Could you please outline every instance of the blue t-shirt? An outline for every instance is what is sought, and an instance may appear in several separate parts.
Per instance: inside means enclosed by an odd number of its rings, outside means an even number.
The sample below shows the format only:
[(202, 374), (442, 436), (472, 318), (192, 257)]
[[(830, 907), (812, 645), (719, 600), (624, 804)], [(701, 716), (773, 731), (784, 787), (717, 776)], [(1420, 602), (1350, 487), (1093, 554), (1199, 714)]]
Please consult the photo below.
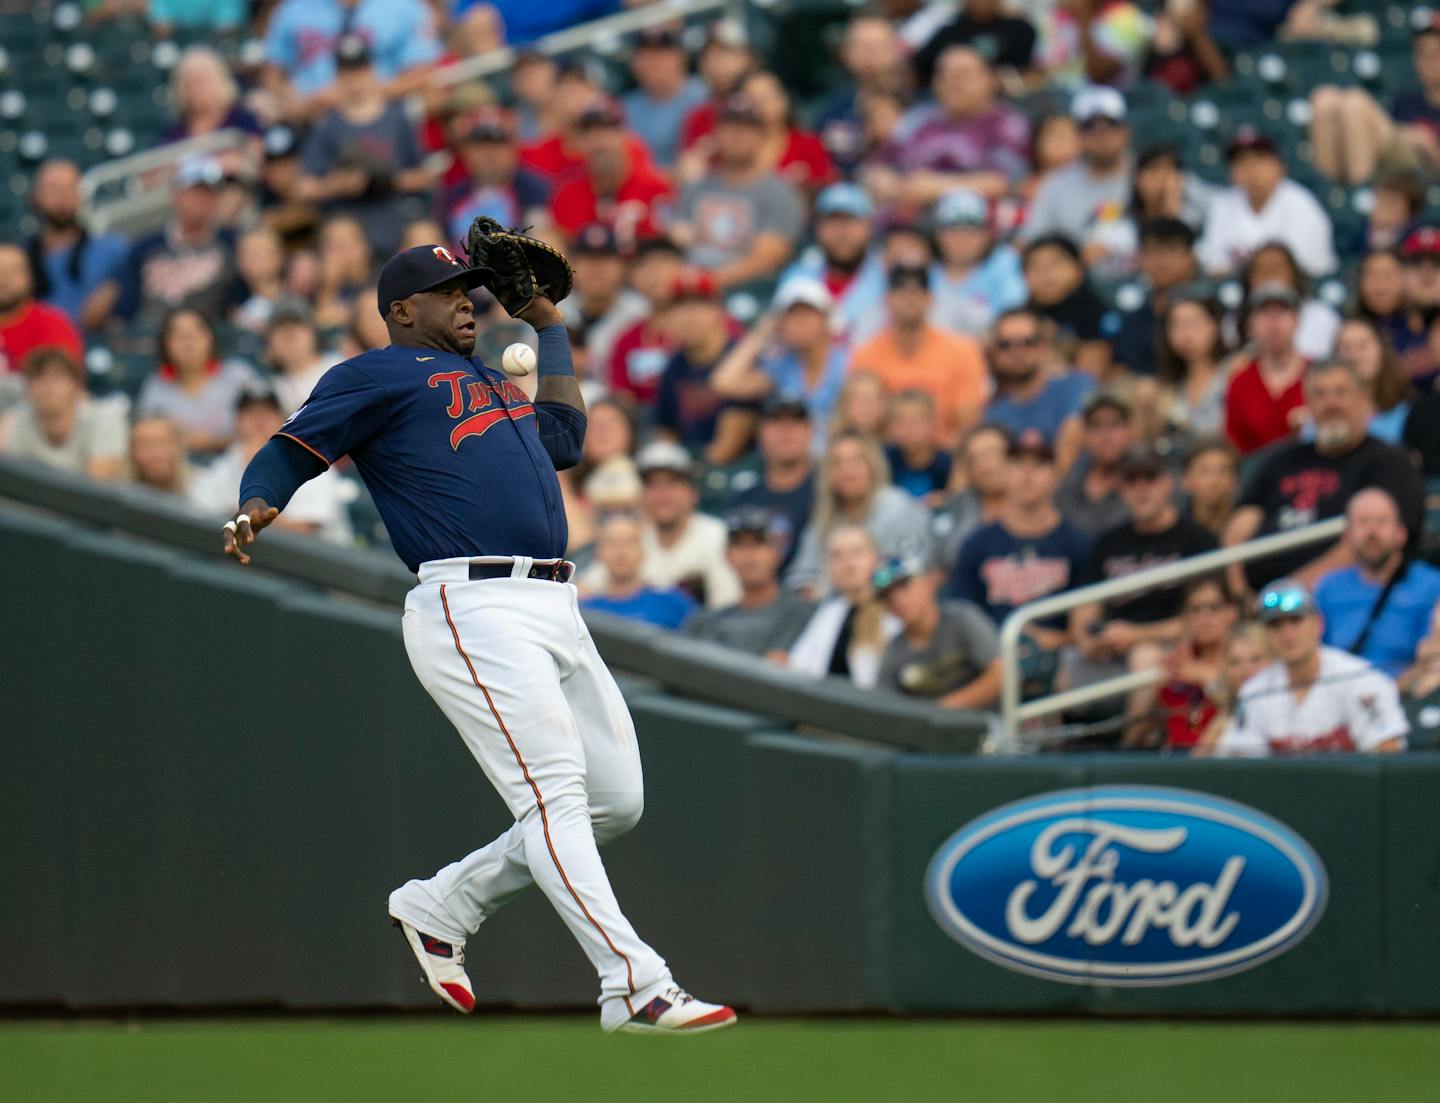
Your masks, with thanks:
[(709, 94), (706, 85), (697, 78), (689, 78), (676, 95), (668, 100), (656, 100), (642, 90), (637, 89), (622, 96), (621, 101), (629, 127), (643, 140), (657, 165), (669, 169), (681, 153), (681, 137), (685, 120), (692, 110), (705, 101)]
[(779, 394), (799, 396), (805, 400), (809, 409), (810, 419), (816, 430), (815, 449), (819, 449), (823, 443), (823, 430), (831, 421), (847, 371), (848, 357), (844, 349), (838, 346), (831, 349), (821, 377), (812, 390), (806, 386), (804, 366), (798, 357), (788, 352), (763, 358), (761, 365), (773, 381), (775, 392)]
[(348, 29), (363, 36), (370, 43), (376, 75), (387, 81), (407, 69), (436, 60), (442, 51), (430, 6), (423, 0), (358, 0), (350, 14), (339, 0), (283, 0), (270, 17), (265, 36), (265, 59), (285, 71), (298, 94), (310, 95), (331, 85), (335, 78), (335, 44), (348, 20)]
[[(1080, 577), (1091, 550), (1091, 539), (1063, 519), (1053, 530), (1039, 537), (1015, 537), (998, 521), (979, 527), (962, 545), (948, 583), (947, 594), (978, 604), (999, 625), (1016, 607), (1072, 587)], [(1048, 627), (1063, 627), (1064, 615), (1037, 622)]]
[(933, 491), (945, 489), (949, 481), (952, 467), (952, 458), (949, 453), (937, 450), (928, 465), (918, 468), (910, 466), (898, 446), (886, 444), (885, 452), (891, 471), (891, 482), (916, 497), (923, 497)]
[(1028, 429), (1036, 429), (1053, 445), (1063, 424), (1068, 418), (1079, 415), (1086, 397), (1097, 386), (1094, 378), (1082, 372), (1072, 371), (1050, 380), (1042, 391), (1028, 403), (1019, 403), (1008, 396), (996, 396), (987, 407), (983, 421), (1002, 425), (1016, 437)]
[(715, 366), (729, 348), (729, 343), (714, 363), (702, 365), (694, 363), (682, 349), (674, 353), (661, 376), (656, 399), (656, 424), (672, 432), (689, 451), (700, 452), (712, 442), (720, 415), (729, 404), (714, 389), (709, 379)]
[(669, 629), (678, 629), (697, 608), (697, 604), (691, 596), (681, 590), (644, 587), (624, 599), (594, 595), (581, 601), (581, 610), (596, 610)]
[(563, 557), (569, 533), (556, 470), (577, 463), (587, 419), (571, 407), (555, 403), (533, 404), (511, 379), (475, 358), (468, 359), (436, 349), (392, 346), (363, 353), (330, 369), (278, 434), (296, 442), (328, 464), (348, 453), (371, 494), (397, 553), (412, 571), (428, 560), (487, 555), (520, 555), (546, 559)]
[(122, 279), (130, 252), (129, 243), (122, 237), (112, 234), (101, 234), (86, 238), (75, 279), (71, 274), (71, 263), (74, 246), (45, 251), (43, 263), (49, 288), (44, 301), (67, 314), (76, 325), (80, 325), (80, 314), (85, 301), (95, 290), (107, 281)]
[[(1440, 571), (1423, 562), (1412, 562), (1402, 580), (1395, 586), (1371, 628), (1361, 656), (1394, 678), (1413, 663), (1417, 645), (1428, 633), (1432, 614), (1440, 595)], [(1358, 639), (1383, 587), (1365, 580), (1355, 565), (1326, 574), (1316, 585), (1315, 596), (1325, 620), (1323, 643), (1349, 651)]]
[[(622, 8), (618, 0), (549, 0), (545, 3), (536, 3), (531, 0), (489, 0), (502, 16), (506, 41), (511, 45), (528, 43), (546, 35), (617, 12)], [(457, 18), (483, 0), (456, 0), (453, 13)]]

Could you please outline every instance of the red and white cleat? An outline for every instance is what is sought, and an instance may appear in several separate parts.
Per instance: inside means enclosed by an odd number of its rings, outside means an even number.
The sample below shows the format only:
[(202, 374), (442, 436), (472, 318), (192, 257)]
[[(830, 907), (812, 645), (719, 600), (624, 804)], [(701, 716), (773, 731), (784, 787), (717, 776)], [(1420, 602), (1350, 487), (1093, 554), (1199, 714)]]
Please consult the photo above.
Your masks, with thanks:
[(422, 969), (423, 975), (430, 988), (449, 1006), (462, 1013), (473, 1013), (476, 1003), (471, 982), (464, 968), (464, 947), (421, 932), (404, 920), (391, 916), (392, 923), (400, 929)]
[(708, 1003), (696, 999), (678, 987), (672, 987), (653, 999), (619, 1027), (620, 1031), (641, 1034), (697, 1034), (725, 1028), (738, 1022), (736, 1014), (730, 1007)]

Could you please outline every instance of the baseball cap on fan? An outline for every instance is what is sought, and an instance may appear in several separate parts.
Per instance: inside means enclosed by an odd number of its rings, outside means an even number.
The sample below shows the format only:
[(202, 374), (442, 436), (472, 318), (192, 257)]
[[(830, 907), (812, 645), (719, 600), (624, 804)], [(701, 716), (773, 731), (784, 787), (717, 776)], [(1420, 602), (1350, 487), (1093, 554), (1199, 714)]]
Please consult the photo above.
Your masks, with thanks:
[(867, 193), (857, 185), (847, 182), (839, 182), (828, 186), (816, 196), (815, 213), (820, 218), (839, 215), (868, 220), (874, 215), (874, 206)]
[(1070, 112), (1073, 119), (1081, 125), (1098, 118), (1121, 124), (1125, 121), (1127, 113), (1126, 101), (1123, 94), (1113, 87), (1100, 85), (1092, 85), (1079, 89), (1072, 98)]
[(455, 280), (460, 280), (467, 290), (475, 288), (488, 273), (485, 269), (467, 268), (443, 245), (418, 245), (398, 253), (387, 261), (380, 273), (377, 289), (377, 299), (381, 317), (387, 316), (391, 304), (422, 292), (428, 291)]
[(833, 309), (834, 303), (833, 297), (826, 287), (817, 279), (807, 276), (796, 276), (784, 282), (776, 293), (773, 304), (774, 311), (781, 315), (796, 306), (803, 305), (827, 314)]
[(224, 180), (224, 172), (220, 163), (215, 157), (195, 154), (186, 157), (177, 166), (173, 179), (173, 185), (178, 190), (199, 186), (218, 188)]
[(1261, 593), (1257, 603), (1257, 617), (1261, 624), (1284, 618), (1302, 616), (1318, 612), (1318, 606), (1312, 593), (1305, 585), (1292, 578), (1282, 578), (1267, 585)]
[(957, 228), (983, 228), (988, 226), (989, 212), (987, 201), (977, 192), (968, 188), (958, 188), (947, 192), (937, 200), (934, 210), (934, 219), (937, 229)]
[(1403, 240), (1400, 251), (1402, 261), (1415, 262), (1423, 259), (1440, 260), (1440, 228), (1433, 226), (1421, 226), (1411, 231)]
[(694, 463), (690, 454), (684, 447), (674, 442), (661, 440), (653, 442), (640, 449), (635, 458), (636, 467), (642, 479), (655, 472), (668, 472), (682, 475), (693, 480), (695, 474)]

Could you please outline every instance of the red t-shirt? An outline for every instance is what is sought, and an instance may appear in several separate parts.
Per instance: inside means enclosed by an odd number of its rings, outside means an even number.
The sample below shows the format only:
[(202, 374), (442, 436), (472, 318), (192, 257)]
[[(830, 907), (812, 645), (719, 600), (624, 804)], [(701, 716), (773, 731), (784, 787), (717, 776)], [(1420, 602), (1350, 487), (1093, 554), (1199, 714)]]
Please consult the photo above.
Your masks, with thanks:
[(698, 142), (712, 133), (714, 129), (719, 107), (718, 102), (712, 99), (704, 102), (692, 109), (685, 119), (682, 128), (682, 148), (688, 150)]
[(15, 373), (21, 372), (24, 359), (32, 350), (43, 347), (58, 347), (68, 352), (78, 361), (83, 359), (83, 344), (79, 333), (64, 313), (46, 304), (32, 301), (21, 308), (7, 321), (0, 322), (0, 371)]
[(815, 190), (832, 181), (836, 175), (833, 163), (829, 154), (818, 137), (811, 132), (792, 129), (785, 149), (777, 165), (777, 170), (782, 177), (801, 188)]
[(615, 343), (609, 368), (610, 387), (613, 392), (629, 394), (640, 404), (647, 405), (654, 402), (662, 375), (675, 346), (672, 340), (647, 318), (636, 323), (620, 335)]
[[(567, 179), (583, 170), (585, 164), (579, 152), (567, 146), (563, 134), (554, 133), (521, 146), (519, 157), (520, 165), (543, 175), (552, 181)], [(633, 134), (627, 134), (626, 151), (632, 166), (652, 167), (652, 162), (648, 149), (640, 138)]]
[(1226, 399), (1226, 434), (1242, 454), (1248, 454), (1294, 433), (1301, 425), (1297, 415), (1305, 406), (1302, 383), (1303, 373), (1280, 395), (1272, 395), (1262, 379), (1257, 358), (1246, 364), (1231, 378)]
[(1162, 686), (1158, 701), (1165, 714), (1165, 747), (1172, 749), (1190, 749), (1197, 743), (1216, 715), (1217, 709), (1202, 687), (1184, 682), (1172, 681)]
[(613, 196), (597, 197), (589, 174), (576, 176), (556, 189), (551, 204), (553, 222), (565, 233), (572, 236), (591, 223), (602, 222), (613, 229), (622, 247), (628, 249), (640, 238), (658, 235), (660, 231), (660, 212), (672, 192), (669, 181), (649, 164), (636, 164)]

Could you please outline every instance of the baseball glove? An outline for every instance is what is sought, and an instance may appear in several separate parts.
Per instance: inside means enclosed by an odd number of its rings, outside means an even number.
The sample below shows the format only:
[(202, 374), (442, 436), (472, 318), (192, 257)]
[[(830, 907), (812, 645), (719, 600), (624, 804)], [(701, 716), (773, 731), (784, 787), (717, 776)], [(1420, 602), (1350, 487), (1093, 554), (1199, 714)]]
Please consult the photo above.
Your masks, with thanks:
[(507, 229), (493, 218), (481, 216), (474, 219), (467, 234), (464, 249), (471, 267), (486, 270), (488, 274), (482, 282), (512, 317), (517, 316), (539, 295), (557, 304), (570, 294), (573, 283), (573, 269), (565, 256), (546, 243), (515, 229)]

